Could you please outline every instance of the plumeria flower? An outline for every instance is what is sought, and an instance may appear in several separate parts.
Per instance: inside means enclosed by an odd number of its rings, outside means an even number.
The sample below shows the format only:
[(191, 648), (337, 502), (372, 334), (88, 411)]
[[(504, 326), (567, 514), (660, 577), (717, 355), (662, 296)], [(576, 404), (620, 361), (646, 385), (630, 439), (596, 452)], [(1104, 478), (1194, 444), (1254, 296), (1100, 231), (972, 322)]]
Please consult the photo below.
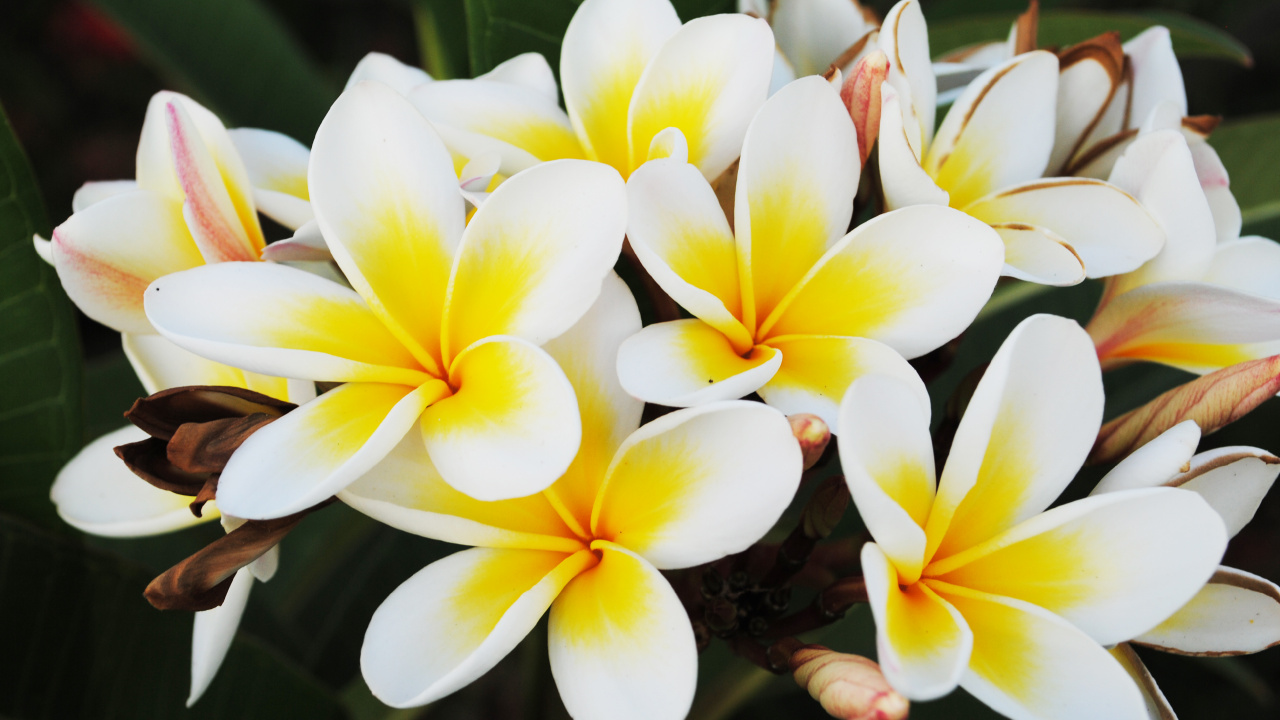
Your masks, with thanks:
[(982, 73), (962, 93), (934, 133), (936, 79), (930, 65), (926, 24), (916, 0), (902, 0), (888, 13), (880, 34), (880, 47), (891, 60), (880, 119), (879, 168), (886, 204), (890, 209), (919, 204), (949, 205), (995, 227), (1005, 244), (1005, 275), (1044, 284), (1065, 285), (1133, 270), (1158, 252), (1164, 240), (1158, 224), (1131, 196), (1104, 181), (1082, 178), (1042, 179), (1054, 144), (1058, 73), (1058, 58), (1044, 50), (1023, 53)]
[(1158, 362), (1201, 374), (1253, 359), (1280, 353), (1280, 244), (1257, 236), (1218, 241), (1217, 224), (1190, 147), (1181, 131), (1167, 127), (1146, 131), (1130, 144), (1111, 172), (1110, 181), (1136, 196), (1159, 221), (1169, 240), (1159, 254), (1137, 270), (1108, 279), (1100, 304), (1088, 327), (1105, 369), (1140, 360)]
[(854, 0), (738, 0), (738, 11), (766, 19), (772, 28), (778, 48), (778, 58), (774, 73), (774, 82), (779, 88), (789, 80), (802, 76), (825, 73), (834, 62), (845, 74), (856, 61), (864, 48), (875, 47), (874, 33), (880, 25), (875, 13)]
[[(215, 115), (185, 96), (163, 91), (152, 98), (147, 111), (138, 152), (137, 179), (87, 183), (75, 194), (72, 217), (54, 229), (52, 242), (36, 238), (36, 247), (54, 266), (68, 295), (87, 316), (121, 332), (124, 351), (148, 394), (184, 385), (220, 385), (246, 388), (301, 404), (315, 395), (313, 385), (239, 370), (195, 356), (157, 335), (143, 313), (143, 291), (151, 281), (170, 272), (227, 260), (256, 260), (264, 242), (256, 213), (274, 205), (257, 201), (261, 193), (277, 193), (305, 203), (305, 186), (291, 185), (280, 173), (268, 171), (281, 151), (286, 159), (300, 145), (283, 135), (261, 130), (227, 131)], [(112, 448), (148, 438), (147, 434), (132, 425), (105, 434), (85, 446), (57, 475), (50, 496), (65, 522), (87, 533), (112, 537), (141, 537), (161, 534), (221, 518), (228, 531), (240, 521), (220, 514), (215, 502), (207, 503), (198, 517), (188, 508), (192, 498), (154, 487), (136, 476), (117, 458)], [(267, 581), (275, 572), (279, 549), (275, 549), (236, 575), (223, 606), (196, 614), (193, 636), (192, 679), (188, 705), (193, 704), (210, 684), (233, 639), (254, 580)], [(249, 148), (236, 141), (249, 138)]]
[(1147, 718), (1143, 697), (1121, 665), (1103, 648), (1150, 631), (1198, 593), (1213, 574), (1228, 539), (1220, 516), (1198, 494), (1175, 488), (1145, 488), (1105, 494), (1045, 510), (1074, 477), (1094, 442), (1104, 412), (1101, 373), (1088, 337), (1072, 320), (1039, 314), (1022, 322), (997, 352), (967, 406), (936, 488), (928, 411), (899, 379), (873, 376), (855, 381), (841, 407), (840, 455), (852, 496), (874, 540), (863, 547), (862, 566), (875, 622), (880, 665), (893, 687), (912, 700), (942, 697), (958, 685), (1009, 718)]
[(783, 414), (758, 403), (730, 401), (672, 413), (640, 427), (642, 404), (621, 391), (613, 368), (619, 344), (642, 324), (634, 301), (621, 279), (610, 275), (595, 306), (576, 326), (544, 346), (565, 370), (577, 394), (583, 421), (582, 446), (566, 474), (542, 493), (500, 502), (477, 502), (450, 488), (418, 442), (403, 442), (383, 463), (339, 494), (346, 503), (402, 530), (472, 547), (425, 567), (394, 591), (373, 615), (361, 653), (362, 674), (376, 697), (397, 708), (428, 704), (465, 686), (492, 668), (525, 637), (549, 608), (549, 650), (552, 672), (567, 710), (575, 718), (674, 720), (688, 714), (698, 674), (695, 639), (684, 607), (660, 571), (700, 565), (748, 548), (776, 522), (798, 487), (802, 464), (800, 449)]
[(168, 275), (147, 289), (146, 314), (167, 338), (195, 353), (251, 371), (345, 383), (252, 435), (232, 456), (219, 482), (218, 499), (223, 510), (252, 520), (279, 517), (304, 509), (334, 494), (377, 463), (408, 434), (424, 443), (434, 464), (451, 485), (476, 498), (501, 499), (539, 492), (564, 472), (577, 450), (581, 426), (573, 392), (558, 365), (537, 346), (566, 330), (589, 308), (620, 251), (626, 215), (624, 186), (614, 169), (595, 163), (568, 161), (543, 164), (503, 183), (467, 223), (451, 156), (430, 125), (401, 95), (383, 84), (359, 83), (336, 101), (318, 131), (311, 156), (308, 182), (318, 227), (352, 288), (288, 267), (266, 263), (223, 263)]
[(559, 158), (586, 158), (609, 164), (626, 176), (646, 160), (654, 137), (667, 127), (677, 127), (687, 139), (690, 160), (709, 180), (719, 177), (737, 157), (748, 120), (766, 97), (771, 78), (773, 37), (765, 21), (741, 15), (718, 15), (696, 19), (682, 26), (669, 0), (585, 0), (576, 11), (563, 39), (560, 73), (567, 113), (556, 104), (554, 85), (518, 94), (491, 78), (434, 82), (418, 86), (409, 96), (415, 105), (439, 130), (452, 151), (470, 156), (496, 148), (502, 155), (501, 173), (509, 175), (538, 163)]
[(623, 387), (638, 398), (681, 407), (757, 393), (784, 413), (813, 412), (834, 428), (839, 400), (851, 380), (867, 372), (886, 372), (915, 382), (922, 398), (925, 390), (901, 356), (914, 357), (939, 347), (963, 331), (989, 297), (1000, 270), (1003, 246), (991, 228), (947, 207), (912, 207), (882, 215), (847, 233), (859, 177), (857, 137), (847, 111), (834, 88), (819, 76), (795, 81), (769, 99), (752, 121), (743, 146), (737, 181), (732, 231), (708, 181), (678, 153), (646, 163), (627, 182), (632, 214), (627, 235), (637, 255), (658, 285), (695, 317), (651, 325), (623, 344), (618, 367)]

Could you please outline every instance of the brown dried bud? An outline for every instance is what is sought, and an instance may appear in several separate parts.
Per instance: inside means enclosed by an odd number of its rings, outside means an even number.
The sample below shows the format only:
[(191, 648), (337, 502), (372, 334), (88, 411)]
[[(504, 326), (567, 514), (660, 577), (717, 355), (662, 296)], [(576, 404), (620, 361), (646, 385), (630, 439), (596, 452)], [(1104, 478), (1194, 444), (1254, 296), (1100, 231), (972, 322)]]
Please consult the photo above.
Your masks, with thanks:
[(831, 716), (845, 720), (902, 720), (908, 716), (909, 702), (891, 688), (877, 664), (867, 658), (836, 652), (819, 645), (807, 645), (795, 650), (790, 656), (790, 666), (797, 684), (806, 690)]
[(865, 165), (868, 157), (878, 137), (882, 104), (881, 93), (881, 86), (888, 74), (889, 62), (884, 52), (878, 50), (865, 56), (859, 61), (841, 87), (840, 94), (857, 131), (860, 164)]
[(190, 508), (197, 517), (201, 516), (203, 503), (215, 498), (218, 478), (232, 453), (253, 433), (297, 406), (241, 388), (229, 387), (193, 386), (166, 390), (136, 401), (125, 417), (153, 437), (114, 448), (116, 453), (134, 473), (158, 488), (195, 498)]
[(830, 431), (826, 423), (816, 415), (805, 413), (799, 413), (787, 417), (793, 433), (799, 443), (802, 451), (803, 463), (803, 468), (807, 470), (814, 466), (822, 456), (825, 451), (831, 436)]
[(850, 495), (847, 484), (842, 476), (833, 476), (825, 480), (817, 489), (804, 509), (801, 522), (804, 535), (813, 540), (824, 539), (830, 535), (842, 518), (850, 502)]
[(1028, 9), (1018, 17), (1015, 23), (1015, 41), (1014, 54), (1021, 54), (1033, 51), (1038, 47), (1037, 43), (1039, 12), (1039, 0), (1030, 0)]
[(248, 565), (271, 549), (307, 515), (333, 501), (329, 499), (311, 508), (286, 517), (269, 520), (248, 520), (232, 531), (177, 564), (153, 580), (143, 593), (152, 606), (162, 610), (170, 609), (200, 611), (219, 606), (225, 598), (231, 579), (238, 570)]

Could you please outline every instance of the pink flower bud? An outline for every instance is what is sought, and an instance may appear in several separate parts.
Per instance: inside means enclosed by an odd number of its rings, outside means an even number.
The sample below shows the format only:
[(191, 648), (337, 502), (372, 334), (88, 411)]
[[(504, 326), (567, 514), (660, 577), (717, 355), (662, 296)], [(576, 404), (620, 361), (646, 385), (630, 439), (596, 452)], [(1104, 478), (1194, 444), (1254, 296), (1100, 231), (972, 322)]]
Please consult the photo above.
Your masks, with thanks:
[(868, 156), (877, 138), (880, 122), (881, 108), (881, 84), (885, 81), (889, 66), (887, 55), (878, 50), (863, 57), (857, 64), (844, 83), (840, 94), (849, 112), (857, 131), (860, 157), (860, 163), (865, 164)]
[(908, 717), (909, 702), (892, 689), (876, 663), (866, 658), (836, 652), (819, 645), (806, 645), (791, 654), (790, 663), (796, 682), (808, 692), (831, 716), (844, 720), (902, 720)]
[(804, 469), (809, 469), (821, 458), (831, 438), (829, 427), (823, 420), (815, 415), (806, 412), (788, 416), (792, 431), (801, 447)]

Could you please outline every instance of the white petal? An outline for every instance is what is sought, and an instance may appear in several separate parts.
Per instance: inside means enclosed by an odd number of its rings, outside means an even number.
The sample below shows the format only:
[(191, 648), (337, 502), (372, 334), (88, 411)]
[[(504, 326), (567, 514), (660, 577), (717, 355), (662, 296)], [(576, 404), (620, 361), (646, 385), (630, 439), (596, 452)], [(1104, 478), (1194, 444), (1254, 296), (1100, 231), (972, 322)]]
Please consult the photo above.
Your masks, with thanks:
[(858, 5), (847, 0), (777, 0), (769, 18), (779, 46), (795, 66), (798, 76), (822, 74), (836, 58), (872, 28)]
[(1002, 275), (1040, 284), (1058, 286), (1070, 286), (1080, 283), (1087, 277), (1086, 266), (1073, 245), (1049, 228), (1014, 222), (992, 224), (1004, 243), (1005, 261)]
[(191, 498), (156, 488), (134, 474), (113, 452), (115, 446), (144, 440), (149, 437), (144, 431), (130, 425), (106, 434), (89, 443), (59, 471), (51, 490), (51, 496), (60, 516), (69, 524), (88, 533), (110, 537), (137, 537), (164, 533), (209, 521), (219, 516), (210, 503), (205, 505), (202, 517), (195, 517), (189, 508)]
[(758, 390), (776, 373), (782, 361), (781, 353), (766, 346), (755, 346), (745, 358), (736, 351), (728, 338), (715, 328), (697, 319), (686, 319), (654, 324), (645, 328), (624, 342), (619, 350), (618, 373), (623, 388), (633, 396), (646, 401), (676, 407), (688, 407), (714, 401), (740, 398)]
[(432, 81), (432, 77), (421, 69), (407, 65), (388, 55), (376, 52), (370, 52), (355, 67), (345, 86), (344, 91), (352, 88), (360, 82), (369, 81), (381, 83), (390, 87), (401, 95), (406, 95), (419, 84)]
[(233, 641), (254, 581), (252, 573), (246, 568), (241, 568), (234, 576), (223, 603), (216, 608), (195, 613), (192, 641), (191, 687), (186, 704), (190, 708), (198, 701), (214, 678)]
[(73, 213), (78, 212), (105, 199), (139, 189), (136, 180), (116, 180), (114, 181), (106, 181), (86, 182), (75, 192), (72, 202)]
[(937, 185), (921, 165), (920, 158), (910, 145), (909, 136), (904, 128), (902, 112), (902, 99), (889, 83), (884, 83), (881, 88), (882, 96), (882, 107), (878, 140), (881, 181), (887, 208), (891, 210), (918, 204), (949, 205), (950, 195)]
[(253, 128), (237, 128), (227, 132), (243, 160), (250, 182), (257, 189), (264, 189), (287, 194), (303, 200), (309, 199), (306, 182), (310, 151), (305, 145), (284, 134), (273, 131)]
[(1280, 301), (1280, 247), (1280, 243), (1258, 236), (1250, 236), (1219, 244), (1215, 249), (1212, 261), (1202, 281)]
[(1135, 639), (1135, 643), (1181, 654), (1217, 656), (1253, 653), (1280, 644), (1280, 587), (1261, 577), (1234, 568), (1220, 567), (1205, 587), (1189, 602), (1159, 626)]
[(675, 569), (703, 564), (743, 550), (759, 540), (777, 521), (795, 493), (803, 467), (800, 451), (784, 415), (760, 403), (733, 401), (676, 411), (651, 422), (630, 435), (618, 450), (604, 480), (592, 514), (592, 534), (627, 547), (660, 569)]
[(1239, 446), (1230, 446), (1199, 453), (1190, 460), (1190, 470), (1171, 479), (1165, 484), (1198, 493), (1218, 512), (1225, 522), (1229, 536), (1235, 536), (1252, 518), (1280, 472), (1280, 459), (1262, 449)]
[(1187, 103), (1182, 74), (1172, 47), (1171, 37), (1168, 29), (1162, 26), (1153, 26), (1125, 43), (1123, 47), (1132, 68), (1133, 76), (1133, 85), (1129, 116), (1137, 121), (1144, 119), (1152, 109), (1162, 102), (1169, 101), (1175, 103), (1180, 116), (1187, 116)]
[(1242, 222), (1241, 208), (1230, 190), (1228, 174), (1215, 149), (1207, 142), (1193, 140), (1189, 138), (1188, 142), (1200, 182), (1213, 213), (1219, 243), (1225, 243), (1239, 238)]
[(552, 69), (543, 55), (535, 52), (527, 52), (515, 56), (495, 66), (492, 70), (477, 77), (479, 79), (505, 83), (534, 90), (553, 104), (558, 103), (559, 95), (557, 84)]
[(910, 146), (917, 157), (923, 158), (929, 143), (934, 136), (936, 108), (937, 82), (932, 67), (926, 24), (920, 5), (916, 0), (901, 0), (886, 14), (879, 37), (880, 47), (891, 61), (888, 82), (895, 90), (901, 101), (904, 121)]
[(1187, 469), (1201, 437), (1200, 429), (1194, 420), (1186, 420), (1167, 430), (1129, 455), (1108, 472), (1090, 494), (1095, 495), (1122, 490), (1144, 487), (1155, 487), (1161, 485)]

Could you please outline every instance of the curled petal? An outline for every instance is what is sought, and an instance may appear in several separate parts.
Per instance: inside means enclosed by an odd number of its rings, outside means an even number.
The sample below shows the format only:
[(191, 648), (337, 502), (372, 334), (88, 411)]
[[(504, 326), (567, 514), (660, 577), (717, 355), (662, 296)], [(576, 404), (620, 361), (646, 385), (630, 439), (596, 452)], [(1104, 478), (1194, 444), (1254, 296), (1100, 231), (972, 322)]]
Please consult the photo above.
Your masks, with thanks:
[(1134, 643), (1180, 654), (1216, 657), (1254, 653), (1280, 644), (1280, 587), (1264, 578), (1233, 568), (1221, 567), (1195, 597), (1159, 626), (1134, 639)]
[(1128, 489), (1159, 486), (1178, 475), (1189, 470), (1191, 461), (1201, 437), (1200, 427), (1192, 420), (1186, 420), (1171, 427), (1149, 442), (1139, 447), (1122, 460), (1104, 477), (1090, 494), (1094, 495)]
[(685, 319), (655, 324), (645, 328), (624, 342), (619, 350), (618, 373), (623, 388), (633, 396), (646, 401), (676, 407), (688, 407), (708, 402), (741, 398), (758, 390), (776, 373), (783, 359), (779, 351), (764, 345), (754, 346), (746, 357), (738, 353), (727, 337), (714, 327), (696, 319)]
[(1189, 470), (1168, 480), (1165, 485), (1198, 492), (1223, 518), (1230, 536), (1234, 536), (1251, 520), (1280, 472), (1280, 458), (1257, 448), (1236, 446), (1219, 448), (1198, 454), (1189, 461)]

